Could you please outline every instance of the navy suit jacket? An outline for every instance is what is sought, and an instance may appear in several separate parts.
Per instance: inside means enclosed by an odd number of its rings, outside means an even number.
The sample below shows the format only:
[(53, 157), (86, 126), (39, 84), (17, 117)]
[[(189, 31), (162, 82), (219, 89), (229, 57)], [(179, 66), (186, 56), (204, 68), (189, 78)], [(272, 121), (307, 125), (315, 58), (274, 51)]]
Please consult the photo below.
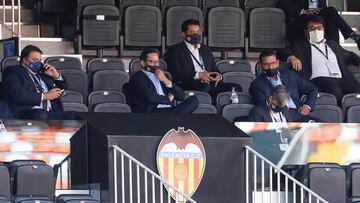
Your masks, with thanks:
[[(301, 98), (302, 95), (306, 95), (307, 98), (304, 104), (308, 105), (312, 110), (314, 110), (316, 102), (318, 91), (317, 87), (310, 82), (304, 79), (299, 76), (292, 70), (286, 67), (282, 67), (279, 69), (280, 73), (280, 78), (284, 86), (290, 91), (291, 97), (295, 104), (298, 109), (302, 105)], [(271, 83), (264, 74), (262, 74), (251, 83), (249, 91), (253, 98), (255, 105), (265, 101), (270, 95), (274, 89), (273, 85)]]
[[(267, 104), (266, 101), (263, 101), (255, 106), (250, 112), (249, 115), (248, 120), (252, 122), (272, 122), (272, 119), (270, 113), (270, 109)], [(298, 119), (296, 118), (295, 118), (289, 113), (289, 109), (288, 108), (284, 108), (282, 111), (282, 113), (285, 117), (287, 122), (294, 122)]]
[[(182, 83), (186, 83), (190, 81), (191, 82), (196, 74), (194, 64), (192, 60), (192, 57), (185, 43), (186, 42), (181, 42), (170, 47), (166, 53), (165, 52), (164, 58), (167, 64), (169, 72), (171, 73), (175, 82), (181, 86), (182, 86)], [(211, 50), (208, 46), (201, 44), (199, 49), (199, 53), (202, 58), (204, 65), (205, 70), (209, 72), (218, 72), (213, 55)]]
[(132, 75), (130, 79), (129, 84), (128, 94), (130, 98), (130, 104), (133, 112), (153, 112), (156, 108), (158, 104), (165, 104), (173, 106), (173, 104), (166, 95), (169, 93), (173, 94), (175, 100), (181, 101), (185, 99), (185, 94), (176, 84), (172, 83), (172, 88), (167, 88), (161, 81), (161, 85), (165, 96), (159, 95), (157, 93), (156, 87), (147, 75), (142, 71), (138, 71)]
[(0, 101), (0, 119), (13, 119), (13, 118), (12, 114), (11, 114), (9, 109), (7, 103), (6, 103), (2, 101)]
[[(6, 97), (7, 102), (13, 114), (16, 118), (20, 117), (26, 112), (32, 109), (33, 106), (39, 106), (41, 102), (41, 93), (38, 93), (33, 81), (30, 76), (27, 70), (18, 64), (17, 66), (14, 66), (6, 68), (3, 81), (5, 89)], [(66, 82), (64, 81), (54, 80), (50, 77), (44, 74), (40, 74), (41, 79), (42, 79), (48, 88), (50, 90), (54, 88), (66, 89)], [(51, 102), (52, 111), (63, 111), (63, 107), (60, 98), (49, 101)]]

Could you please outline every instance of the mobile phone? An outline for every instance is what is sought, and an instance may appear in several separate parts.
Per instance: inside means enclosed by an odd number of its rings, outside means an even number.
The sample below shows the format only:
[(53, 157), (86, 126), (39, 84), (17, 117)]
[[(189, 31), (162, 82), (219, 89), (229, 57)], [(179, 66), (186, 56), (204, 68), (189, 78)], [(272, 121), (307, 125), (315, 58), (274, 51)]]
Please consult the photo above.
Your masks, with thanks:
[(217, 74), (218, 73), (213, 73), (209, 75), (211, 76), (209, 77), (216, 78)]

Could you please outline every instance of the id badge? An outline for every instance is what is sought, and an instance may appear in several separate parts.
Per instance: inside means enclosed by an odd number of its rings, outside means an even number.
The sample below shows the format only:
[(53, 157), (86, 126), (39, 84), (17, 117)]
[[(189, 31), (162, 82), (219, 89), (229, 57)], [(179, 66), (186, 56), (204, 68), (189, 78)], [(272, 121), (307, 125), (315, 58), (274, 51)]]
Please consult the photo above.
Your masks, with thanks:
[(326, 62), (326, 65), (329, 71), (331, 76), (336, 76), (341, 77), (341, 73), (338, 65), (334, 62)]

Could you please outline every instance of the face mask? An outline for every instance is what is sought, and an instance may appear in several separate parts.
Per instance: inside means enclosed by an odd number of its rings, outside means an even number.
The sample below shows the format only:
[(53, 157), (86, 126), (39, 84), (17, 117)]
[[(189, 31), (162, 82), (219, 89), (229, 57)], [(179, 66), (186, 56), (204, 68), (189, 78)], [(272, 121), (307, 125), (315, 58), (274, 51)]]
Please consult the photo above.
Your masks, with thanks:
[[(275, 105), (270, 105), (270, 107), (272, 111), (277, 113), (282, 112), (283, 108), (283, 107), (276, 106)], [(276, 108), (272, 107), (275, 106), (275, 107)]]
[(199, 44), (201, 40), (201, 35), (199, 34), (193, 34), (191, 35), (187, 35), (185, 39), (187, 42), (193, 45)]
[(149, 64), (146, 68), (147, 71), (152, 73), (156, 73), (154, 72), (161, 67), (158, 66), (149, 66)]
[(34, 73), (38, 73), (41, 69), (42, 67), (42, 63), (41, 61), (35, 62), (30, 62), (29, 60), (29, 63), (28, 68), (32, 70)]
[(266, 76), (271, 78), (277, 75), (278, 73), (278, 68), (274, 68), (276, 69), (272, 69), (264, 70), (264, 73)]
[(310, 32), (309, 31), (310, 42), (314, 43), (318, 43), (322, 41), (324, 38), (324, 31), (322, 30), (315, 30)]

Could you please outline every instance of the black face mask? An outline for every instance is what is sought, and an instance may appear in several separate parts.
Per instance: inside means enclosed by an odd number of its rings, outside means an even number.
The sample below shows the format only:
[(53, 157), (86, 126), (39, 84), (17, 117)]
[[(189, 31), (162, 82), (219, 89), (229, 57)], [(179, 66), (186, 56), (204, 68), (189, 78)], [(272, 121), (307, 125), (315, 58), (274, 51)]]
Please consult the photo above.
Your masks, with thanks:
[(190, 35), (186, 35), (185, 40), (189, 43), (193, 45), (199, 44), (201, 40), (201, 35), (199, 34), (192, 34)]
[(147, 65), (146, 68), (146, 69), (148, 72), (155, 73), (156, 70), (160, 68), (159, 66), (151, 66)]
[(273, 105), (270, 105), (271, 110), (277, 113), (282, 112), (282, 110), (285, 108), (283, 107)]
[(264, 74), (268, 77), (272, 77), (271, 78), (277, 75), (278, 73), (278, 68), (274, 68), (276, 69), (272, 69), (264, 70)]

